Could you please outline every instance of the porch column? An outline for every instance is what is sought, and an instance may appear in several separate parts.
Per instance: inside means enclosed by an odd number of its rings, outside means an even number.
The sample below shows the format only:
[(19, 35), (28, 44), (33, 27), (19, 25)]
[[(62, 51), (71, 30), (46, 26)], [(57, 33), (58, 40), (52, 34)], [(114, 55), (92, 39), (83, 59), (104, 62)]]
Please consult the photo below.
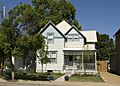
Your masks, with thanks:
[(96, 50), (95, 52), (95, 71), (97, 71), (97, 65), (96, 54)]
[(82, 52), (82, 70), (84, 70), (84, 64), (83, 59), (84, 61), (83, 57), (84, 59), (83, 54), (83, 50)]

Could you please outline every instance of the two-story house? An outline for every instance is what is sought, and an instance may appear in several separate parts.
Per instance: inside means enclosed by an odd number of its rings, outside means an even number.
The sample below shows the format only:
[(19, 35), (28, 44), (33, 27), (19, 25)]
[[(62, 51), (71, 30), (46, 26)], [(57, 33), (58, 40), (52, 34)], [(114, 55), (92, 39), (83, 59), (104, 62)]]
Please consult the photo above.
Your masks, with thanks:
[[(40, 35), (41, 34), (45, 37), (46, 43), (48, 46), (49, 55), (47, 56), (50, 58), (50, 62), (46, 64), (43, 65), (44, 72), (45, 71), (49, 71), (65, 73), (65, 72), (69, 71), (73, 73), (80, 72), (84, 72), (97, 73), (96, 54), (95, 44), (97, 41), (96, 31), (92, 30), (93, 31), (80, 31), (73, 25), (74, 26), (69, 25), (66, 21), (63, 20), (63, 21), (58, 24), (59, 25), (55, 25), (51, 22), (47, 22), (49, 23), (45, 25), (45, 27), (40, 31)], [(38, 58), (36, 58), (36, 72), (40, 72), (42, 69), (41, 64), (38, 63)]]

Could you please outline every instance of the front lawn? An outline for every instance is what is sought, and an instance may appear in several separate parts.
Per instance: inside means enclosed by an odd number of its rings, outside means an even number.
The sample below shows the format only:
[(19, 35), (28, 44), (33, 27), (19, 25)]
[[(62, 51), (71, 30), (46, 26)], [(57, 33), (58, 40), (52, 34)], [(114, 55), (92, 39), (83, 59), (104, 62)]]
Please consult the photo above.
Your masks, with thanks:
[(89, 76), (81, 76), (77, 75), (73, 75), (71, 76), (69, 81), (84, 82), (104, 82), (102, 78), (98, 75), (94, 76), (96, 75), (92, 76), (93, 75)]
[(52, 73), (52, 74), (54, 78), (54, 80), (55, 80), (63, 75), (62, 73)]

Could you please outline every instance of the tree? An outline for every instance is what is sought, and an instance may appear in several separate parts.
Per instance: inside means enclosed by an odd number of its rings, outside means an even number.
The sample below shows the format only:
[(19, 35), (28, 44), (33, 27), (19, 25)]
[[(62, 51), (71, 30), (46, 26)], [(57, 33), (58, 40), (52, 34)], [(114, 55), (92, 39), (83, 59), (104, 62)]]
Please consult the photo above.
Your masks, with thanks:
[(86, 69), (88, 65), (89, 67), (89, 63), (92, 62), (90, 61), (94, 59), (94, 62), (96, 60), (93, 58), (96, 58), (91, 54), (93, 54), (92, 51), (91, 52), (88, 45), (85, 46), (83, 46), (83, 62), (84, 72), (86, 75)]
[[(17, 25), (16, 27), (14, 22), (13, 24), (13, 22), (9, 20), (9, 17), (7, 21), (7, 19), (3, 20), (1, 29), (0, 30), (0, 37), (1, 35), (0, 44), (1, 42), (0, 46), (2, 50), (0, 53), (3, 53), (4, 57), (5, 59), (5, 57), (9, 58), (10, 63), (12, 72), (12, 79), (14, 79), (14, 75), (15, 69), (12, 59), (13, 56), (16, 57), (20, 56), (25, 55), (25, 52), (30, 49), (32, 49), (34, 52), (35, 54), (38, 48), (39, 50), (42, 46), (43, 41), (44, 43), (44, 37), (39, 34), (33, 35), (24, 35), (26, 34), (22, 35), (18, 33), (20, 33), (18, 27), (17, 29)], [(14, 21), (15, 23), (15, 20)]]
[[(28, 47), (33, 49), (35, 51), (39, 48), (41, 47), (41, 43), (45, 40), (43, 40), (44, 38), (40, 35), (32, 35), (30, 36), (25, 33), (27, 31), (24, 31), (24, 28), (20, 28), (21, 24), (20, 25), (21, 21), (20, 23), (21, 18), (19, 12), (20, 12), (20, 8), (19, 10), (17, 5), (16, 7), (9, 11), (8, 17), (5, 19), (3, 21), (1, 25), (0, 33), (1, 37), (0, 42), (1, 43), (0, 46), (3, 51), (0, 52), (5, 54), (3, 54), (5, 59), (5, 57), (9, 58), (10, 63), (12, 72), (12, 79), (14, 79), (14, 76), (13, 78), (15, 70), (14, 65), (12, 59), (13, 56), (16, 57), (23, 55), (25, 53), (22, 51), (27, 51), (25, 50), (29, 48)], [(24, 40), (25, 36), (27, 39), (26, 41), (22, 41), (22, 37)]]
[(38, 50), (38, 55), (37, 55), (39, 63), (40, 65), (41, 63), (42, 70), (42, 74), (43, 72), (43, 64), (46, 64), (51, 61), (50, 60), (48, 57), (48, 48), (46, 44), (45, 46), (45, 42), (42, 46), (42, 48)]
[(6, 59), (4, 51), (4, 46), (6, 39), (5, 40), (6, 37), (3, 30), (1, 30), (3, 28), (0, 28), (0, 62), (1, 71), (1, 75), (3, 75), (4, 62)]
[(75, 18), (72, 24), (73, 25), (75, 25), (79, 31), (80, 30), (83, 28), (79, 25), (79, 24), (77, 20)]
[[(3, 53), (4, 57), (8, 57), (9, 59), (12, 71), (12, 76), (14, 76), (14, 70), (15, 72), (14, 65), (12, 60), (12, 56), (15, 56), (17, 54), (15, 53), (19, 51), (20, 53), (19, 49), (21, 49), (17, 46), (19, 45), (16, 45), (16, 42), (18, 37), (19, 29), (18, 31), (16, 27), (17, 25), (17, 24), (14, 19), (14, 22), (12, 16), (13, 18), (12, 14), (10, 17), (9, 15), (9, 19), (4, 19), (2, 23), (2, 26), (0, 30), (1, 34), (0, 32), (1, 37), (1, 41), (0, 39), (1, 44), (0, 45), (3, 50), (4, 54)], [(11, 78), (14, 79), (14, 77)], [(5, 34), (2, 34), (3, 33)]]
[[(36, 60), (37, 52), (36, 54), (37, 50), (38, 50), (42, 48), (44, 41), (45, 43), (44, 37), (40, 34), (37, 34), (33, 35), (25, 35), (18, 39), (19, 42), (18, 43), (19, 47), (21, 48), (23, 52), (23, 57), (22, 55), (24, 61), (28, 53), (28, 51), (32, 51), (33, 56), (32, 54), (32, 60), (31, 60), (34, 66)], [(34, 69), (34, 73), (35, 71), (35, 66), (31, 69)]]
[(110, 35), (97, 33), (98, 42), (96, 43), (97, 55), (97, 60), (109, 60), (111, 55), (114, 53), (115, 48), (114, 44), (113, 39), (108, 36)]
[(55, 22), (53, 23), (57, 24), (63, 20), (65, 20), (70, 24), (72, 25), (73, 24), (80, 29), (79, 23), (78, 22), (75, 18), (75, 11), (76, 11), (74, 7), (71, 3), (66, 0), (32, 0), (32, 5), (26, 4), (21, 4), (14, 7), (11, 11), (14, 12), (15, 16), (18, 16), (16, 17), (19, 22), (19, 28), (23, 29), (24, 33), (30, 34), (34, 34), (38, 33), (41, 29), (42, 28), (50, 21)]
[(75, 9), (73, 5), (69, 2), (66, 0), (48, 0), (50, 1), (46, 0), (32, 0), (32, 4), (35, 9), (37, 13), (37, 16), (41, 19), (39, 20), (44, 22), (42, 22), (43, 24), (43, 26), (41, 25), (43, 27), (47, 22), (51, 20), (53, 22), (56, 24), (57, 24), (63, 20), (64, 19), (68, 22), (70, 23), (74, 20), (75, 16)]

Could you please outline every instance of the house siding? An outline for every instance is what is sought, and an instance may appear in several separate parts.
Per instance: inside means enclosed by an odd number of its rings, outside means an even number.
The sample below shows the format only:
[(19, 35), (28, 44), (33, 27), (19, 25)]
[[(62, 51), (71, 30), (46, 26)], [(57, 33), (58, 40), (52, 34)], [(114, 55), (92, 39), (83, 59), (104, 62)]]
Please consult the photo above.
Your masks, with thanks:
[[(58, 33), (60, 32), (58, 32), (54, 29), (55, 28), (50, 25), (42, 34), (44, 37), (45, 35), (46, 40), (46, 44), (47, 42), (47, 33), (54, 33), (54, 43), (50, 44), (47, 44), (48, 46), (48, 51), (56, 51), (57, 53), (57, 63), (51, 63), (45, 64), (43, 65), (44, 71), (51, 70), (58, 71), (62, 72), (64, 64), (64, 59), (63, 48), (65, 45), (64, 41), (65, 43), (65, 39)], [(36, 68), (37, 66), (36, 71), (36, 72), (40, 72), (41, 70), (41, 63), (40, 65), (37, 61)], [(38, 57), (37, 60), (38, 62)]]
[[(57, 63), (52, 63), (44, 64), (44, 69), (45, 71), (50, 70), (59, 71), (63, 70), (64, 62), (64, 55), (63, 51), (64, 43), (64, 38), (59, 38), (61, 39), (54, 39), (54, 44), (48, 44), (49, 48), (48, 47), (48, 51), (57, 51)], [(42, 71), (41, 70), (41, 64), (37, 63), (36, 66), (37, 67), (36, 70), (38, 72)], [(37, 60), (38, 62), (38, 57)]]
[(115, 44), (116, 48), (115, 49), (116, 55), (113, 55), (110, 60), (110, 70), (115, 73), (120, 75), (120, 30), (114, 35), (116, 36), (115, 40)]

